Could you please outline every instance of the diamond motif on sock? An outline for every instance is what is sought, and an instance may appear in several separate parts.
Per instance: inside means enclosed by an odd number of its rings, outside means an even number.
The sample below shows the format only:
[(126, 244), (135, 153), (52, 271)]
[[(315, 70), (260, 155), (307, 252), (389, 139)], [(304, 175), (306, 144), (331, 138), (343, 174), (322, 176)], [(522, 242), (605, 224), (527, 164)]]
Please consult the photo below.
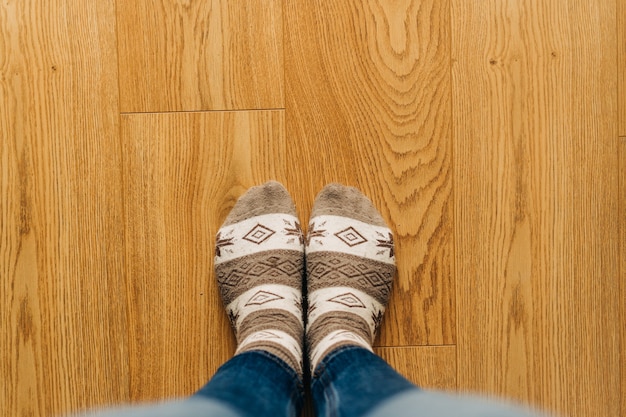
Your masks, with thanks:
[(258, 264), (251, 265), (251, 268), (247, 270), (243, 269), (241, 270), (248, 274), (257, 277), (259, 277), (267, 273), (273, 267), (270, 265), (268, 265), (264, 263), (256, 263)]
[(222, 295), (227, 298), (230, 298), (231, 293), (238, 287), (248, 285), (249, 277), (243, 274), (239, 271), (234, 270), (227, 275), (224, 273), (218, 273), (217, 281), (218, 279), (218, 284), (220, 284)]
[(361, 300), (355, 295), (349, 292), (347, 293), (341, 294), (330, 299), (328, 301), (344, 305), (350, 308), (365, 308), (365, 306)]
[(220, 275), (218, 282), (223, 285), (229, 287), (234, 287), (246, 284), (249, 278), (244, 274), (240, 271), (234, 270), (224, 277)]
[(337, 237), (347, 245), (353, 247), (364, 243), (368, 240), (362, 236), (354, 227), (351, 226), (341, 231), (334, 234)]
[(242, 239), (249, 241), (258, 245), (262, 243), (268, 239), (277, 232), (267, 227), (260, 224), (255, 225)]
[(359, 281), (365, 285), (365, 281), (370, 285), (376, 287), (389, 287), (389, 276), (383, 277), (381, 273), (377, 271), (371, 271), (362, 275)]
[(316, 275), (321, 276), (333, 271), (334, 270), (330, 267), (324, 264), (325, 263), (321, 261), (314, 264), (316, 265), (311, 266), (309, 272)]
[(282, 296), (265, 291), (260, 290), (254, 294), (248, 301), (244, 306), (258, 305), (262, 305), (272, 301), (284, 299)]
[(333, 259), (333, 263), (339, 272), (340, 272), (346, 276), (351, 278), (360, 277), (363, 273), (356, 268), (356, 267), (351, 264), (347, 264), (341, 265), (341, 261), (338, 259)]
[(277, 265), (276, 264), (276, 269), (287, 274), (295, 273), (298, 269), (298, 265), (297, 265), (293, 262), (289, 260), (285, 260), (285, 261)]
[(309, 231), (306, 242), (306, 249), (307, 253), (324, 252), (338, 252), (385, 263), (391, 265), (395, 265), (395, 259), (392, 252), (394, 242), (389, 228), (381, 225), (372, 225), (354, 219), (328, 214), (321, 214), (310, 221)]

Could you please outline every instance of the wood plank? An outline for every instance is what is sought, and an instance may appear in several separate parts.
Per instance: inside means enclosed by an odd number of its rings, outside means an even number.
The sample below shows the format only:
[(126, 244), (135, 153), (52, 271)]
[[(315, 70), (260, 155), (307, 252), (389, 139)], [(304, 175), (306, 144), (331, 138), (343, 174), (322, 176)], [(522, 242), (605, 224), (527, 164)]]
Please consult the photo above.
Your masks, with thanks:
[(236, 112), (139, 114), (122, 116), (121, 134), (124, 148), (126, 252), (129, 301), (129, 348), (131, 397), (133, 401), (159, 400), (194, 393), (234, 352), (234, 339), (220, 299), (213, 271), (214, 238), (219, 227), (239, 196), (252, 186), (273, 178), (280, 180), (284, 177), (284, 111), (268, 111), (264, 112)]
[(457, 386), (456, 381), (456, 350), (455, 346), (418, 346), (414, 347), (381, 347), (375, 348), (375, 352), (384, 359), (395, 369), (409, 380), (421, 388), (454, 391), (456, 391)]
[(282, 2), (277, 0), (235, 0), (179, 1), (126, 0), (118, 2), (118, 18), (121, 107), (122, 112), (149, 112), (166, 111), (282, 108), (284, 100), (282, 29)]
[(619, 329), (621, 346), (621, 382), (622, 392), (620, 396), (621, 400), (621, 416), (626, 415), (626, 300), (626, 219), (626, 137), (619, 138), (619, 210), (620, 232), (620, 239), (619, 243), (620, 249), (620, 296), (621, 316)]
[(451, 110), (449, 65), (449, 6), (447, 1), (429, 0), (338, 2), (315, 0), (285, 2), (285, 59), (288, 187), (293, 193), (303, 219), (307, 221), (314, 195), (328, 182), (340, 182), (358, 187), (373, 200), (395, 232), (399, 274), (379, 343), (386, 346), (454, 343), (454, 295), (452, 279), (452, 207), (451, 203), (452, 175)]
[(619, 330), (618, 279), (617, 168), (616, 92), (612, 80), (616, 79), (615, 3), (579, 1), (524, 2), (495, 0), (478, 2), (452, 0), (452, 59), (455, 149), (455, 255), (458, 313), (458, 386), (464, 390), (477, 390), (525, 401), (567, 416), (619, 415)]
[(617, 70), (617, 87), (619, 103), (619, 136), (626, 136), (626, 0), (617, 0)]
[(128, 381), (124, 268), (124, 244), (121, 157), (118, 132), (118, 111), (114, 1), (74, 2), (56, 0), (48, 2), (1, 2), (0, 7), (0, 301), (3, 313), (0, 322), (0, 407), (5, 416), (52, 416), (90, 406), (122, 402), (128, 398)]

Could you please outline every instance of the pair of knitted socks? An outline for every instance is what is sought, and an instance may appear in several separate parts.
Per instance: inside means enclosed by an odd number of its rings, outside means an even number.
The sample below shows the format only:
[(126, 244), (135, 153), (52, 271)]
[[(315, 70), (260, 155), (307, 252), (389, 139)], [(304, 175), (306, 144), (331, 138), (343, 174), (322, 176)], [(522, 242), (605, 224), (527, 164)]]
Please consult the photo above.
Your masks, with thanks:
[[(282, 359), (301, 375), (303, 370), (303, 346), (307, 346), (311, 371), (330, 352), (343, 345), (357, 345), (370, 350), (389, 298), (395, 267), (393, 235), (371, 201), (355, 188), (334, 184), (327, 185), (315, 198), (307, 236), (303, 236), (293, 201), (285, 188), (277, 182), (270, 182), (247, 191), (237, 202), (217, 234), (215, 267), (221, 295), (237, 339), (237, 354), (253, 350), (266, 350)], [(302, 285), (306, 285), (308, 309), (303, 313)], [(303, 278), (306, 254), (306, 279)]]

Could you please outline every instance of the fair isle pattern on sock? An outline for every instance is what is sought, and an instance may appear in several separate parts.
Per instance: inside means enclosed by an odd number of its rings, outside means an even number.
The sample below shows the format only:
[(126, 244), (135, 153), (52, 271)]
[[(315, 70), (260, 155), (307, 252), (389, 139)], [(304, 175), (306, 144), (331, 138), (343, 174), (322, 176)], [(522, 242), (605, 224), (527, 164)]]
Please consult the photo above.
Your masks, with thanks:
[(393, 234), (369, 199), (354, 188), (331, 183), (318, 194), (313, 207), (306, 244), (308, 302), (306, 339), (308, 344), (310, 364), (312, 373), (320, 361), (333, 350), (344, 345), (357, 345), (370, 350), (379, 327), (390, 295), (395, 269)]
[(221, 295), (238, 343), (236, 354), (254, 350), (265, 350), (281, 358), (302, 375), (302, 348), (303, 330), (302, 307), (302, 280), (304, 264), (304, 241), (294, 205), (287, 191), (278, 182), (270, 182), (261, 186), (252, 188), (239, 199), (217, 234), (215, 250), (215, 269)]

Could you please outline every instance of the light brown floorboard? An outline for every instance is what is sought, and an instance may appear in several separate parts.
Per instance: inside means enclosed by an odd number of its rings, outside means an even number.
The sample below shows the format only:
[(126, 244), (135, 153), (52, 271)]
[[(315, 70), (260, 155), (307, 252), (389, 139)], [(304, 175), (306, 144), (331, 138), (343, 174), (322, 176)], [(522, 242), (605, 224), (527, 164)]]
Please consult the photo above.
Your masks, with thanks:
[(617, 0), (617, 60), (617, 72), (618, 80), (617, 82), (619, 106), (619, 136), (626, 136), (626, 0)]
[(33, 416), (51, 416), (92, 405), (123, 402), (128, 398), (128, 372), (124, 270), (124, 235), (121, 158), (118, 134), (116, 53), (114, 2), (106, 0), (91, 3), (56, 0), (47, 2), (1, 2), (0, 7), (0, 306), (0, 414), (10, 417)]
[(619, 415), (620, 392), (619, 359), (619, 292), (617, 146), (615, 78), (616, 73), (615, 2), (526, 2), (504, 1), (471, 2), (452, 0), (452, 36), (455, 155), (455, 250), (458, 311), (457, 346), (458, 381), (459, 388), (483, 391), (522, 400), (568, 416)]
[(619, 139), (619, 153), (620, 157), (619, 164), (619, 199), (620, 243), (619, 241), (621, 265), (620, 270), (620, 297), (621, 315), (619, 331), (621, 344), (620, 343), (621, 360), (620, 364), (621, 368), (621, 383), (622, 391), (620, 396), (621, 402), (621, 416), (626, 416), (626, 301), (626, 206), (626, 136)]
[(454, 295), (452, 277), (452, 211), (451, 200), (452, 160), (448, 1), (358, 2), (307, 1), (285, 1), (284, 14), (288, 186), (294, 195), (302, 217), (306, 225), (314, 196), (326, 183), (335, 181), (357, 186), (371, 198), (395, 232), (399, 274), (380, 340), (386, 346), (454, 343)]
[(214, 239), (219, 227), (239, 196), (250, 186), (284, 176), (284, 111), (279, 111), (253, 112), (180, 113), (131, 115), (122, 116), (121, 129), (124, 146), (126, 254), (127, 262), (130, 383), (132, 400), (154, 400), (189, 394), (201, 386), (234, 351), (233, 336), (221, 303), (213, 273)]
[(159, 0), (125, 0), (117, 2), (121, 112), (139, 112), (283, 108), (283, 89), (282, 2), (277, 0), (216, 0), (183, 2)]

